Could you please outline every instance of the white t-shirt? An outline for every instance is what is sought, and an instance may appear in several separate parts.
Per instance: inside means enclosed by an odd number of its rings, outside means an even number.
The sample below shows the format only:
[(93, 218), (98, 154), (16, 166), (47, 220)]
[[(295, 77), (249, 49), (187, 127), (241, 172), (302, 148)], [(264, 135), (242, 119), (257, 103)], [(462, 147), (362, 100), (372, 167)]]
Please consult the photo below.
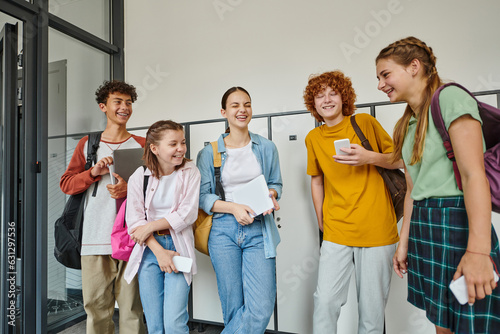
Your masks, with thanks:
[[(109, 192), (105, 186), (111, 184), (110, 174), (107, 173), (101, 176), (101, 180), (98, 183), (98, 187), (96, 197), (92, 196), (94, 191), (95, 183), (91, 184), (86, 193), (86, 205), (83, 226), (81, 255), (108, 255), (112, 254), (111, 239), (110, 237), (117, 212), (116, 201), (112, 199)], [(111, 143), (101, 140), (97, 153), (97, 157), (96, 161), (108, 156), (112, 156), (112, 152), (117, 149), (141, 148), (135, 137), (131, 137), (123, 143)], [(83, 147), (83, 156), (87, 157), (87, 140), (85, 140)]]
[(169, 175), (165, 175), (160, 178), (158, 188), (154, 190), (156, 192), (152, 198), (150, 207), (149, 212), (150, 217), (153, 221), (158, 220), (165, 217), (171, 213), (172, 208), (174, 201), (176, 183), (177, 177), (176, 178), (177, 171), (175, 171)]
[(224, 190), (226, 201), (233, 202), (232, 192), (240, 186), (249, 182), (258, 176), (262, 174), (262, 170), (255, 155), (252, 150), (252, 141), (244, 147), (232, 149), (226, 148), (226, 161), (222, 171), (221, 180)]

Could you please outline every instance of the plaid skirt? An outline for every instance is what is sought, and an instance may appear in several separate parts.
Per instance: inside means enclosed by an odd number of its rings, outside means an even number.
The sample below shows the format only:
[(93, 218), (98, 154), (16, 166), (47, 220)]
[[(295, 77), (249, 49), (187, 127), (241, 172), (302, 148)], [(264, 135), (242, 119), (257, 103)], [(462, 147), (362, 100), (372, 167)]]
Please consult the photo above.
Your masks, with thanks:
[[(414, 202), (410, 227), (408, 257), (408, 301), (417, 307), (426, 311), (427, 318), (434, 324), (441, 327), (447, 328), (456, 333), (500, 333), (500, 288), (493, 289), (493, 294), (481, 300), (477, 300), (473, 306), (466, 305), (460, 305), (449, 288), (449, 284), (467, 247), (468, 235), (468, 222), (463, 197), (451, 197), (427, 199)], [(491, 255), (498, 268), (500, 268), (500, 254), (497, 236), (492, 225), (491, 240)]]

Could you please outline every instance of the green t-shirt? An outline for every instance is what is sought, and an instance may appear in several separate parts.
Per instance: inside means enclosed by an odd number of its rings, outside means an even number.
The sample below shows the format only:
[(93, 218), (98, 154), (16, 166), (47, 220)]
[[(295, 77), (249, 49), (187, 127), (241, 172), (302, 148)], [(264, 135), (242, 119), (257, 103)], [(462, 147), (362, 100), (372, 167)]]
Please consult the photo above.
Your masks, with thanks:
[[(435, 197), (441, 197), (462, 196), (463, 192), (459, 190), (455, 179), (452, 162), (447, 158), (442, 139), (436, 128), (429, 107), (429, 119), (423, 154), (421, 161), (415, 165), (410, 165), (411, 156), (413, 149), (417, 120), (416, 118), (412, 117), (409, 122), (408, 132), (405, 137), (402, 149), (402, 153), (404, 162), (413, 182), (413, 186), (411, 198), (415, 200), (420, 200)], [(482, 123), (479, 113), (477, 103), (467, 92), (455, 86), (450, 86), (443, 89), (439, 97), (440, 106), (444, 121), (447, 131), (453, 121), (462, 116), (468, 114), (475, 119)], [(485, 150), (484, 138), (483, 140), (483, 153)]]

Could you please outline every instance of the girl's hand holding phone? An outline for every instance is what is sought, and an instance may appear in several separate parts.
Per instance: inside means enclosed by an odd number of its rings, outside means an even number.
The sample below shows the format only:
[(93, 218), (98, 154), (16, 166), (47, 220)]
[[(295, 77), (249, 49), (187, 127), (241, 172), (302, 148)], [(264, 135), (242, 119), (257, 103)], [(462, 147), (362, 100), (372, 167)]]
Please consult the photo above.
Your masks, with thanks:
[(177, 252), (169, 250), (163, 249), (161, 253), (157, 257), (158, 264), (162, 272), (172, 273), (173, 272), (178, 273), (178, 271), (175, 266), (173, 261), (173, 257), (175, 256), (179, 256), (181, 255)]

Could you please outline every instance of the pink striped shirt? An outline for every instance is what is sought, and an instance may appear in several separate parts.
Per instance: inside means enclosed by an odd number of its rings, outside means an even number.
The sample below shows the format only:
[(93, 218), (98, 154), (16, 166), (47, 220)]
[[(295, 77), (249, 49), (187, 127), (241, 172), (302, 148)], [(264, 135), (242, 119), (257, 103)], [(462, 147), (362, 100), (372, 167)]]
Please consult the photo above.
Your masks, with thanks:
[[(177, 252), (182, 256), (193, 258), (193, 265), (191, 273), (183, 273), (188, 285), (191, 285), (192, 277), (197, 271), (194, 246), (194, 239), (192, 225), (197, 218), (198, 214), (198, 209), (200, 186), (200, 174), (194, 163), (190, 162), (186, 162), (184, 166), (178, 170), (177, 175), (174, 203), (171, 212), (165, 218), (171, 226), (170, 231)], [(126, 219), (129, 229), (129, 233), (133, 227), (144, 225), (151, 221), (148, 214), (148, 220), (146, 221), (145, 217), (150, 207), (151, 201), (159, 184), (159, 179), (152, 177), (149, 168), (145, 172), (143, 167), (139, 167), (130, 178), (128, 184)], [(136, 244), (132, 252), (125, 272), (124, 277), (129, 283), (137, 273), (141, 262), (144, 250), (148, 246)], [(150, 175), (146, 192), (146, 198), (144, 204), (143, 185), (143, 181), (144, 175)]]

